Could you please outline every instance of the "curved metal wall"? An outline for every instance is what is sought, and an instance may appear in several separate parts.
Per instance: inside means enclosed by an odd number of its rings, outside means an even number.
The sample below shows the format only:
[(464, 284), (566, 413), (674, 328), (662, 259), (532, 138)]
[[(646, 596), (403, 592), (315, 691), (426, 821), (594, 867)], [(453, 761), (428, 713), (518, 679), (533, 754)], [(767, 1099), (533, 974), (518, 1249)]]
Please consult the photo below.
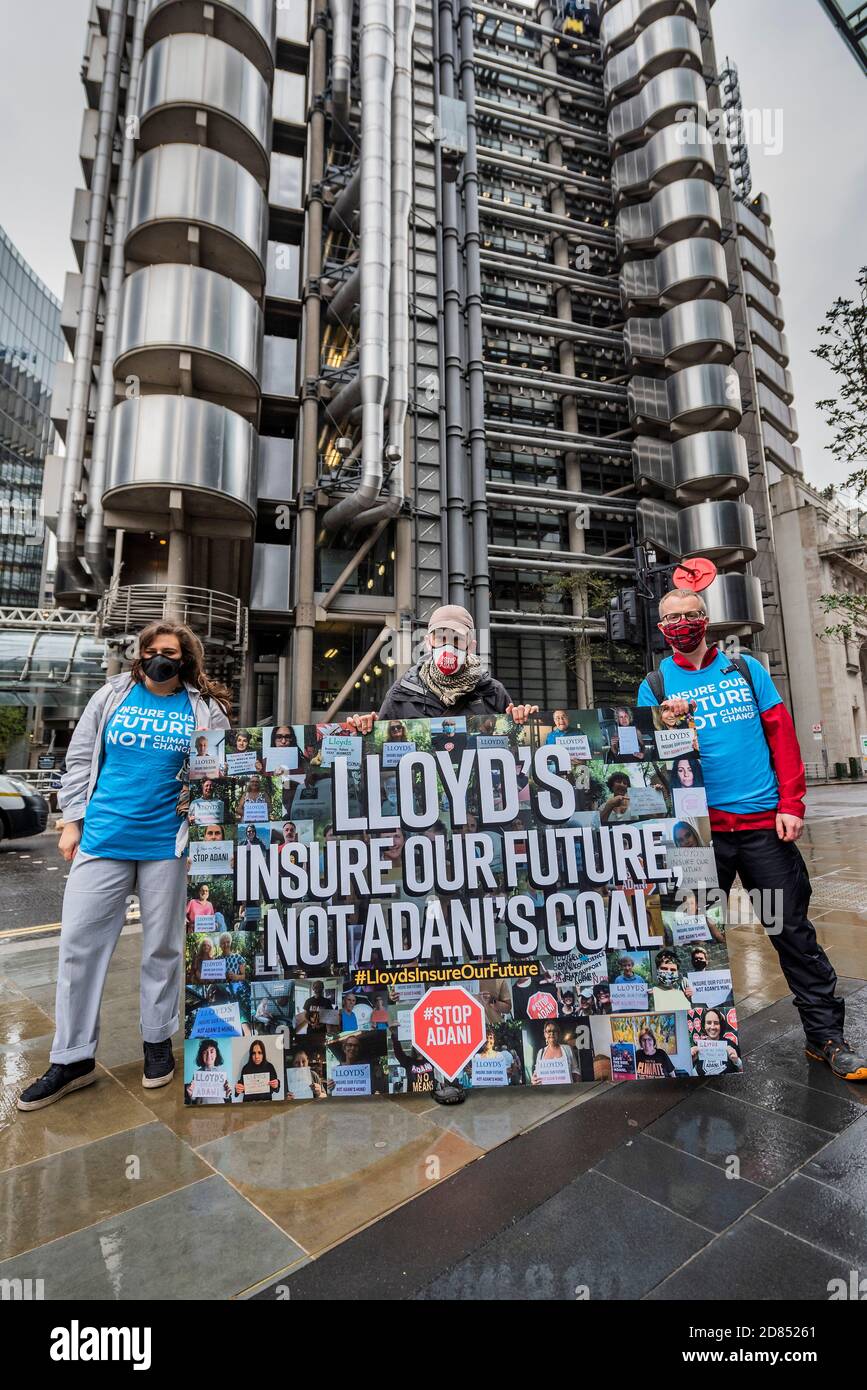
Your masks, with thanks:
[[(145, 55), (142, 65), (139, 104), (140, 133), (139, 148), (145, 150), (166, 142), (203, 143), (219, 148), (263, 181), (268, 178), (271, 136), (269, 87), (258, 68), (236, 49), (218, 39), (198, 34), (182, 33), (159, 40)], [(208, 114), (208, 128), (204, 130), (196, 121), (199, 111)]]
[(168, 492), (182, 488), (187, 511), (204, 516), (255, 519), (257, 496), (257, 463), (258, 435), (251, 424), (235, 412), (213, 402), (175, 395), (151, 395), (125, 400), (115, 407), (112, 417), (104, 505), (150, 514), (168, 511)]
[[(210, 34), (236, 48), (255, 65), (269, 83), (273, 75), (276, 40), (276, 8), (273, 0), (146, 0), (144, 41), (145, 49), (171, 34), (196, 32)], [(213, 18), (206, 16), (210, 8)]]
[[(126, 254), (129, 259), (149, 264), (169, 262), (182, 263), (190, 260), (235, 279), (257, 282), (259, 290), (263, 286), (267, 253), (268, 203), (260, 184), (242, 165), (219, 152), (204, 147), (179, 143), (159, 146), (142, 154), (135, 163), (132, 176)], [(190, 225), (199, 229), (199, 240), (192, 244), (187, 236)]]
[[(731, 365), (739, 352), (728, 300), (731, 283), (721, 240), (722, 220), (714, 147), (704, 121), (709, 106), (696, 4), (646, 0), (619, 0), (601, 6), (601, 29), (617, 246), (621, 261), (620, 297), (629, 318), (624, 331), (625, 358), (633, 372), (656, 371), (659, 375), (633, 375), (627, 390), (630, 419), (638, 435), (631, 450), (636, 484), (643, 497), (638, 508), (640, 531), (674, 558), (706, 553), (721, 566), (746, 566), (757, 552), (752, 509), (739, 500), (750, 485), (746, 443), (736, 431), (743, 414), (739, 377)], [(757, 212), (748, 211), (739, 227), (738, 248), (751, 285), (751, 313), (774, 322), (776, 275)], [(737, 583), (718, 585), (715, 614), (717, 631), (753, 632), (762, 625), (761, 591), (750, 576), (734, 575)], [(769, 371), (763, 414), (779, 423), (787, 404), (769, 399), (780, 384)]]
[(124, 285), (115, 372), (120, 377), (133, 372), (149, 385), (177, 386), (177, 354), (187, 352), (201, 360), (194, 364), (199, 389), (257, 400), (261, 375), (263, 316), (258, 304), (247, 291), (224, 276), (202, 267), (168, 264), (144, 268), (129, 276)]

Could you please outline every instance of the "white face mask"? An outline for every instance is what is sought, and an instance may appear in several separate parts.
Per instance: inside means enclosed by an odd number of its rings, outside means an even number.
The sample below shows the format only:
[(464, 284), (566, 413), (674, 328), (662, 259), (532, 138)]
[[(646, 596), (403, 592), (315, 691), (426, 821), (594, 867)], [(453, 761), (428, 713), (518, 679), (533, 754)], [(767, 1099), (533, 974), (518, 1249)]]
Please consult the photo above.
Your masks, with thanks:
[(466, 661), (466, 652), (451, 644), (446, 644), (434, 649), (432, 654), (434, 663), (441, 675), (447, 676), (455, 675), (464, 665)]

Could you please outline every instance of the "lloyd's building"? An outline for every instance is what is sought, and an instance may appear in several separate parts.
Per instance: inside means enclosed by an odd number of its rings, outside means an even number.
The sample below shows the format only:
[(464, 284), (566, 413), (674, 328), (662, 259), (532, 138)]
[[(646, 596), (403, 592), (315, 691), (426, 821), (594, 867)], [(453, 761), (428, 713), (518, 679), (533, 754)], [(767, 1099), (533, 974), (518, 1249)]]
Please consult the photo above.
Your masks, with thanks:
[[(494, 671), (517, 696), (543, 704), (585, 705), (611, 691), (618, 673), (600, 661), (609, 596), (632, 582), (640, 543), (664, 563), (701, 553), (721, 571), (706, 596), (716, 633), (744, 639), (787, 689), (768, 481), (801, 468), (769, 207), (751, 192), (736, 70), (715, 54), (709, 0), (619, 0), (585, 8), (567, 0), (511, 0), (93, 0), (83, 66), (82, 186), (74, 196), (72, 239), (78, 269), (67, 280), (62, 322), (72, 359), (56, 368), (52, 410), (66, 449), (46, 464), (45, 512), (58, 542), (54, 600), (111, 668), (144, 622), (167, 613), (187, 619), (205, 640), (211, 670), (235, 682), (243, 723), (374, 708), (440, 602), (470, 605)], [(104, 674), (96, 662), (76, 674), (56, 730)]]

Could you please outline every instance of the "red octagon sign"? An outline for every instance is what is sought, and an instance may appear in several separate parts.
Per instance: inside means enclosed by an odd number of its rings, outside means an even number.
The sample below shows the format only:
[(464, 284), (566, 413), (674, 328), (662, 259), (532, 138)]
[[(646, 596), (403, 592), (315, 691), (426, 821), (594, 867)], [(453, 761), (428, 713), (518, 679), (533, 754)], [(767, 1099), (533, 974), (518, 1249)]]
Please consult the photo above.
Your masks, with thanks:
[(486, 1017), (482, 1003), (462, 986), (432, 988), (416, 1003), (411, 1012), (411, 1032), (413, 1046), (450, 1081), (454, 1080), (484, 1043), (486, 1034)]

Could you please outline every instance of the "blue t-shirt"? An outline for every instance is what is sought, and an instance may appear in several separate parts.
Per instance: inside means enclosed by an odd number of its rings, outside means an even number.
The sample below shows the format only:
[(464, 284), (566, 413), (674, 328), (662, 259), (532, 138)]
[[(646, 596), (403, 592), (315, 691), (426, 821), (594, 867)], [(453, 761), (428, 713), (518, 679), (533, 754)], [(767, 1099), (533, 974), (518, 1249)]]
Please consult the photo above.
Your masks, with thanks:
[(81, 850), (98, 858), (141, 861), (169, 859), (176, 857), (176, 839), (180, 823), (176, 808), (181, 786), (177, 779), (194, 732), (194, 717), (188, 693), (184, 688), (166, 697), (153, 694), (142, 684), (135, 684), (106, 724), (99, 778), (86, 810)]
[[(718, 650), (714, 660), (700, 670), (682, 667), (669, 656), (660, 665), (666, 696), (693, 700), (697, 703), (694, 718), (699, 741), (699, 749), (709, 807), (743, 816), (777, 808), (779, 791), (760, 715), (782, 702), (769, 674), (760, 662), (745, 653), (756, 691), (755, 700), (747, 683), (737, 670), (728, 671), (732, 661)], [(640, 686), (637, 699), (638, 706), (651, 706), (657, 703), (646, 680)]]

